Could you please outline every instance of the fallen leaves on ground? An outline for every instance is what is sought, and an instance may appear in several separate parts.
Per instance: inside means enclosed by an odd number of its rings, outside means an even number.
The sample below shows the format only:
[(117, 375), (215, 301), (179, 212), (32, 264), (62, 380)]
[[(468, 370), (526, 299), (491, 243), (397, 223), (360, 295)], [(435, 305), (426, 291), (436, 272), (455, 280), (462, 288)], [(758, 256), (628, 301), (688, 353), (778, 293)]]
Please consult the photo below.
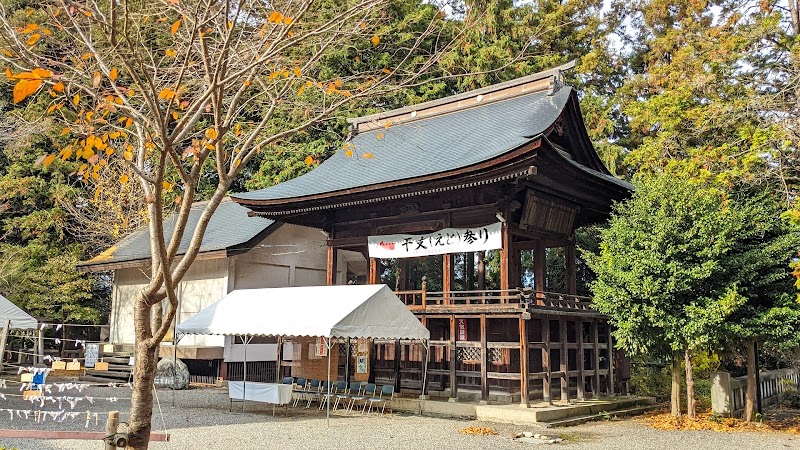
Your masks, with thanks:
[(685, 416), (675, 417), (663, 411), (646, 415), (641, 420), (646, 424), (654, 428), (662, 430), (703, 431), (732, 432), (781, 432), (800, 435), (800, 416), (781, 419), (771, 419), (768, 416), (764, 422), (746, 422), (739, 419), (716, 416), (710, 413), (699, 414), (693, 420)]
[(494, 428), (486, 427), (469, 427), (459, 430), (459, 434), (474, 435), (498, 435), (498, 432)]

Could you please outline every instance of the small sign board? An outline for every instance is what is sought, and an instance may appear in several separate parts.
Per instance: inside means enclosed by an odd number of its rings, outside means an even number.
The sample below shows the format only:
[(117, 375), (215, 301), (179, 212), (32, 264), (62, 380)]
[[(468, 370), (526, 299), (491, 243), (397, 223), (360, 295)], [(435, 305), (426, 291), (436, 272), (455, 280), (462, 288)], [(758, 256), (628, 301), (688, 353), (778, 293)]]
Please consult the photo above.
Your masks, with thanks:
[(97, 362), (94, 367), (95, 370), (100, 371), (108, 371), (109, 369), (109, 363), (105, 362)]
[(102, 349), (103, 353), (113, 353), (114, 351), (114, 344), (104, 344)]
[(42, 396), (42, 391), (38, 389), (33, 389), (35, 390), (27, 390), (23, 391), (23, 400), (29, 400), (27, 399), (37, 398)]
[(22, 373), (20, 377), (20, 381), (24, 383), (29, 383), (33, 382), (33, 374), (31, 373)]
[(64, 361), (54, 361), (51, 368), (54, 370), (66, 370), (66, 362)]
[(81, 366), (79, 361), (75, 360), (73, 360), (73, 361), (66, 364), (66, 370), (69, 371), (77, 371), (81, 370)]
[(368, 373), (368, 357), (366, 356), (357, 356), (356, 372), (360, 374), (363, 374)]
[(328, 352), (328, 350), (325, 339), (324, 337), (318, 337), (316, 342), (315, 349), (315, 356), (319, 357), (323, 357), (327, 356)]
[(88, 368), (93, 368), (98, 361), (99, 355), (100, 345), (97, 343), (89, 343), (85, 345), (85, 349), (84, 358), (85, 356), (84, 366)]
[(457, 341), (468, 341), (467, 323), (467, 319), (457, 319)]

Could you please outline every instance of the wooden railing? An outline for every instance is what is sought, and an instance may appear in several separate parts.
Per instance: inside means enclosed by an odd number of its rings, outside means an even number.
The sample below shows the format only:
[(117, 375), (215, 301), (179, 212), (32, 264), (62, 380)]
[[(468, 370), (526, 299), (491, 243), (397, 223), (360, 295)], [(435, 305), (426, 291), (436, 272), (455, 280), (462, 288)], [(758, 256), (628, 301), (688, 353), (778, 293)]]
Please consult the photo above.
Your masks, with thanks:
[(395, 294), (412, 310), (425, 310), (430, 307), (454, 306), (459, 305), (488, 305), (511, 306), (565, 310), (571, 310), (577, 312), (594, 312), (590, 297), (550, 292), (541, 292), (528, 289), (453, 291), (448, 292), (434, 291), (427, 291), (425, 281), (422, 282), (422, 289), (416, 290), (396, 291)]

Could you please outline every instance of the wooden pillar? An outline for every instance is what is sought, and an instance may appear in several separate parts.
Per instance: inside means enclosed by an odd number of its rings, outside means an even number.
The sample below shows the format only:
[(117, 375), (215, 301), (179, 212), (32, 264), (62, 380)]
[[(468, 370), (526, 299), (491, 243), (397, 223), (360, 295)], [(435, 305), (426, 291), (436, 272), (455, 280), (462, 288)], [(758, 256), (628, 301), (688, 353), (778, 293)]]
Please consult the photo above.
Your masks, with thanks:
[(559, 333), (560, 337), (560, 361), (561, 383), (561, 400), (564, 402), (569, 402), (569, 378), (568, 374), (569, 370), (568, 363), (567, 332), (567, 323), (565, 319), (561, 318), (559, 319), (560, 331)]
[(577, 295), (576, 251), (575, 244), (569, 244), (564, 247), (566, 263), (566, 286), (567, 294), (573, 295)]
[(512, 244), (509, 286), (511, 289), (520, 288), (522, 285), (521, 270), (521, 251)]
[(600, 394), (600, 356), (599, 339), (598, 324), (596, 320), (592, 320), (591, 326), (594, 352), (594, 368), (592, 388), (593, 394), (593, 398), (599, 398)]
[(607, 383), (607, 394), (612, 397), (615, 393), (614, 384), (614, 367), (615, 363), (613, 349), (613, 339), (611, 333), (610, 325), (606, 323), (607, 335), (607, 358), (608, 362)]
[(500, 290), (509, 290), (510, 275), (509, 271), (510, 269), (509, 265), (511, 258), (512, 249), (511, 248), (511, 234), (507, 223), (503, 223), (501, 231), (501, 241), (502, 247), (500, 261)]
[(477, 254), (478, 261), (477, 266), (477, 290), (485, 290), (485, 251), (478, 251)]
[(540, 238), (534, 241), (534, 265), (533, 269), (534, 273), (534, 286), (536, 293), (537, 300), (541, 301), (544, 297), (544, 293), (546, 290), (546, 248), (543, 241)]
[[(442, 276), (442, 288), (443, 292), (447, 293), (453, 291), (452, 280), (453, 282), (453, 255), (449, 254), (443, 255)], [(445, 296), (445, 304), (449, 304), (449, 296)]]
[(369, 258), (369, 271), (368, 284), (378, 284), (380, 279), (380, 275), (378, 271), (379, 262), (377, 258)]
[(542, 350), (542, 362), (544, 375), (543, 376), (543, 400), (546, 402), (551, 403), (551, 377), (550, 344), (551, 340), (550, 333), (550, 321), (548, 316), (544, 316), (542, 319), (542, 336), (544, 343), (544, 347)]
[(401, 383), (401, 365), (402, 345), (399, 340), (395, 340), (394, 353), (394, 388), (396, 393), (400, 393)]
[(337, 284), (338, 258), (338, 253), (336, 248), (329, 242), (327, 248), (327, 271), (326, 276), (327, 285), (333, 285)]
[(458, 383), (456, 371), (457, 367), (457, 353), (456, 340), (457, 336), (456, 325), (456, 319), (454, 315), (451, 315), (450, 320), (450, 399), (457, 399), (457, 388)]
[(585, 364), (584, 357), (585, 355), (583, 325), (584, 323), (581, 319), (576, 322), (578, 329), (577, 328), (578, 350), (578, 356), (577, 361), (579, 374), (577, 388), (577, 398), (580, 402), (585, 399)]
[(487, 323), (485, 314), (481, 314), (480, 319), (480, 330), (481, 334), (480, 338), (481, 352), (481, 397), (483, 401), (487, 401), (489, 396), (488, 373), (488, 366), (487, 368), (488, 360), (487, 335)]
[(37, 364), (44, 364), (44, 340), (43, 331), (41, 328), (37, 330), (37, 338), (36, 355), (35, 360)]
[(351, 361), (352, 357), (351, 352), (351, 338), (347, 338), (346, 344), (345, 355), (345, 374), (344, 381), (349, 385), (351, 381)]
[(465, 281), (465, 290), (470, 291), (475, 290), (475, 252), (467, 252), (465, 255), (464, 267)]
[(521, 317), (519, 319), (520, 347), (520, 372), (521, 380), (520, 384), (521, 398), (521, 405), (525, 407), (530, 407), (529, 382), (528, 344), (527, 327), (527, 321)]
[(2, 333), (0, 336), (0, 371), (4, 370), (3, 369), (3, 365), (2, 363), (5, 355), (5, 351), (8, 337), (10, 330), (10, 325), (11, 321), (8, 319), (6, 319), (3, 324)]

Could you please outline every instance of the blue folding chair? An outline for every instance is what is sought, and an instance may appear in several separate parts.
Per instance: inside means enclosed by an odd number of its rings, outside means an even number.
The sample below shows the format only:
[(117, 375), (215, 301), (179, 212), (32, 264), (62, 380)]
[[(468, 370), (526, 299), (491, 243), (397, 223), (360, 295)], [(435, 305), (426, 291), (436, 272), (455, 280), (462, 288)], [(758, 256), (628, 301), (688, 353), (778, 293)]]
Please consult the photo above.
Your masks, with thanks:
[(374, 405), (377, 411), (377, 405), (382, 405), (381, 411), (381, 415), (383, 415), (387, 405), (390, 405), (390, 412), (392, 412), (391, 405), (391, 401), (393, 400), (394, 390), (394, 385), (384, 385), (381, 389), (378, 396), (370, 398), (366, 401), (370, 408), (367, 411), (367, 415), (369, 415)]

